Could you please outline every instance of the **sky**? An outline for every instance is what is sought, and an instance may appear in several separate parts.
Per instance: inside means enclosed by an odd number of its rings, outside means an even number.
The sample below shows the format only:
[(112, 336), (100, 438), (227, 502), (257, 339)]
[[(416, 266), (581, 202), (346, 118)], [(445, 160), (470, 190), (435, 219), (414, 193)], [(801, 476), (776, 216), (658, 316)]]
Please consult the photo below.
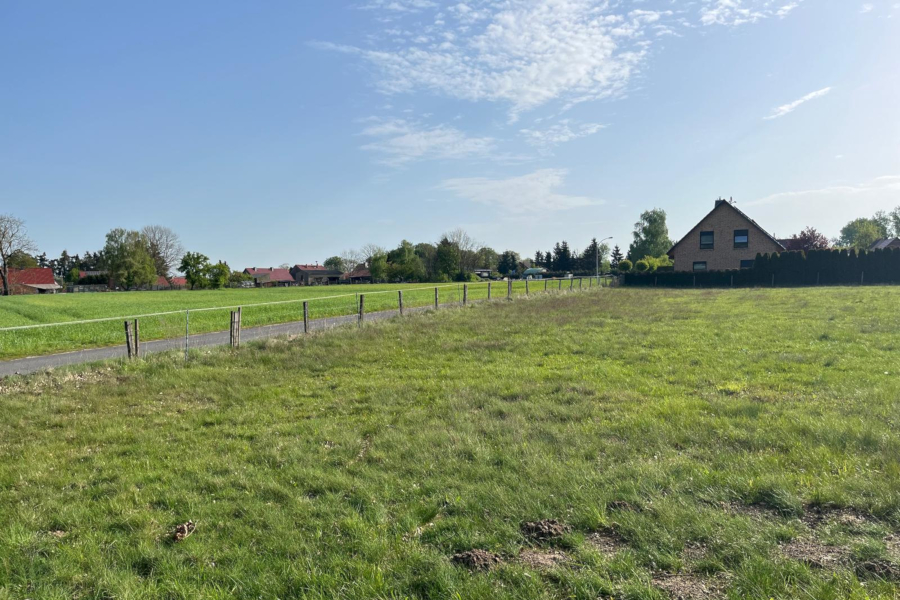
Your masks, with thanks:
[(809, 225), (834, 238), (847, 221), (900, 205), (900, 0), (358, 0), (151, 2), (6, 0), (0, 4), (0, 211), (23, 218), (35, 243), (50, 256), (100, 249), (110, 228), (165, 224), (180, 234), (187, 248), (238, 268), (314, 262), (371, 243), (393, 248), (402, 240), (436, 242), (444, 232), (460, 226), (485, 245), (530, 256), (565, 238), (574, 249), (606, 236), (626, 250), (641, 211), (655, 207), (666, 210), (671, 238), (679, 239), (712, 208), (716, 197), (730, 198), (770, 233), (785, 238)]

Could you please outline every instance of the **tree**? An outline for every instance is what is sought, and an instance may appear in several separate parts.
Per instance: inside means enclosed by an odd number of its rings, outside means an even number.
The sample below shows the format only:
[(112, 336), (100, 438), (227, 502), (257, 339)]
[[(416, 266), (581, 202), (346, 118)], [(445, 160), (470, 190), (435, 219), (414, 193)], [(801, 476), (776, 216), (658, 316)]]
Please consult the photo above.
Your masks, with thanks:
[(838, 245), (850, 248), (866, 249), (879, 239), (887, 237), (887, 232), (881, 223), (874, 219), (866, 218), (859, 218), (850, 222), (841, 229), (840, 236), (837, 241)]
[(184, 253), (184, 248), (178, 235), (170, 228), (159, 225), (150, 225), (144, 227), (140, 232), (146, 241), (148, 251), (154, 263), (156, 274), (170, 281), (173, 269)]
[(539, 267), (544, 266), (544, 257), (543, 253), (539, 250), (535, 253), (534, 261), (534, 265)]
[(642, 213), (638, 222), (634, 224), (633, 239), (628, 251), (628, 259), (633, 262), (647, 255), (656, 256), (666, 253), (673, 244), (668, 235), (665, 210), (655, 208)]
[(478, 249), (476, 253), (476, 259), (475, 268), (496, 270), (498, 265), (499, 257), (498, 253), (490, 247), (485, 246)]
[(209, 288), (214, 289), (220, 289), (225, 286), (228, 281), (231, 274), (231, 268), (224, 262), (220, 261), (214, 265), (208, 264), (205, 270), (206, 281)]
[(235, 287), (239, 287), (246, 281), (251, 281), (253, 278), (246, 274), (241, 271), (232, 271), (228, 278), (228, 285)]
[(438, 277), (443, 276), (450, 280), (459, 270), (460, 259), (458, 247), (444, 236), (437, 245), (435, 260), (436, 274)]
[(617, 244), (613, 250), (611, 255), (610, 264), (611, 269), (618, 269), (620, 262), (624, 259), (624, 255), (622, 254), (621, 250)]
[(201, 253), (191, 252), (187, 252), (182, 258), (178, 271), (184, 273), (186, 279), (192, 290), (203, 287), (207, 283), (206, 274), (209, 264), (209, 258)]
[(889, 214), (891, 222), (891, 227), (892, 231), (889, 233), (893, 237), (900, 237), (900, 206), (896, 206)]
[(346, 272), (349, 270), (345, 270), (345, 264), (343, 259), (339, 256), (333, 256), (326, 259), (323, 264), (325, 267), (331, 270), (337, 270), (342, 272)]
[(19, 253), (29, 253), (36, 252), (36, 246), (28, 236), (24, 221), (8, 214), (0, 214), (0, 279), (2, 279), (2, 295), (10, 295), (9, 269), (10, 267), (9, 260)]
[(32, 255), (20, 250), (18, 250), (11, 255), (8, 260), (10, 267), (17, 269), (38, 268), (38, 260)]
[(425, 279), (425, 269), (422, 261), (416, 253), (415, 246), (407, 240), (403, 240), (397, 248), (388, 253), (387, 260), (389, 264), (388, 269), (388, 277), (393, 280), (414, 281), (420, 281)]
[(618, 263), (617, 268), (620, 272), (627, 272), (631, 271), (633, 266), (631, 261), (627, 259), (623, 259)]
[(368, 258), (368, 267), (373, 280), (382, 280), (387, 276), (388, 268), (387, 255), (383, 252), (378, 252)]
[(76, 267), (74, 267), (66, 274), (65, 279), (66, 283), (75, 284), (81, 279), (80, 270)]
[(828, 239), (825, 235), (820, 233), (813, 227), (807, 227), (798, 234), (793, 234), (789, 241), (786, 250), (795, 251), (801, 250), (805, 251), (826, 249), (830, 248), (830, 243)]
[(104, 267), (108, 272), (109, 278), (118, 285), (123, 285), (127, 288), (148, 286), (154, 284), (157, 278), (156, 266), (149, 251), (146, 238), (139, 231), (130, 231), (120, 228), (112, 229), (107, 235), (104, 250)]
[(513, 251), (508, 250), (503, 252), (500, 256), (497, 267), (498, 272), (503, 275), (506, 276), (516, 271), (518, 267), (519, 259), (519, 255)]
[(608, 245), (604, 243), (598, 245), (597, 238), (592, 238), (591, 242), (581, 255), (579, 259), (579, 270), (593, 272), (599, 269), (599, 265), (605, 261), (609, 253), (609, 249)]
[(555, 244), (553, 252), (553, 266), (556, 271), (570, 271), (573, 267), (572, 253), (566, 240)]
[(647, 260), (641, 259), (636, 262), (634, 266), (635, 270), (641, 273), (644, 273), (650, 270), (650, 265)]

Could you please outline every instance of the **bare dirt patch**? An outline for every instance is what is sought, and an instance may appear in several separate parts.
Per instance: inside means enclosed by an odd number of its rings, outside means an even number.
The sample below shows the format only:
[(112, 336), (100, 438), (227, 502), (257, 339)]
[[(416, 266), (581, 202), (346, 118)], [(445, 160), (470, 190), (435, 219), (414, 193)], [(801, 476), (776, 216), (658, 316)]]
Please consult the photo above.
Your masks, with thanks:
[(623, 539), (613, 530), (608, 529), (595, 532), (587, 536), (586, 540), (588, 544), (602, 553), (608, 555), (612, 555), (627, 547)]
[(863, 579), (872, 578), (894, 581), (900, 580), (900, 566), (893, 562), (886, 560), (877, 559), (862, 562), (856, 565), (855, 570), (857, 576)]
[(540, 521), (530, 522), (526, 522), (521, 525), (522, 533), (526, 536), (533, 539), (542, 541), (557, 538), (562, 536), (569, 531), (569, 527), (554, 519), (545, 519)]
[(537, 570), (550, 569), (569, 560), (569, 556), (563, 552), (557, 551), (550, 551), (531, 549), (522, 549), (518, 557), (519, 561), (529, 567)]
[(884, 540), (887, 547), (888, 553), (896, 559), (900, 561), (900, 534), (892, 534), (885, 538)]
[(720, 581), (706, 579), (686, 574), (658, 574), (652, 579), (653, 585), (667, 593), (669, 597), (675, 600), (715, 600), (723, 597), (722, 585)]
[(723, 502), (722, 507), (727, 513), (734, 514), (743, 515), (756, 520), (763, 520), (770, 521), (778, 518), (778, 513), (767, 508), (757, 505), (748, 505), (737, 502)]
[(797, 539), (788, 543), (782, 544), (780, 548), (785, 557), (805, 563), (811, 567), (823, 569), (834, 569), (846, 562), (849, 554), (846, 548), (825, 545), (811, 539)]
[(477, 549), (466, 551), (453, 555), (451, 559), (454, 563), (476, 571), (487, 571), (499, 565), (503, 562), (500, 556), (494, 553), (488, 551)]
[(807, 505), (804, 509), (804, 513), (800, 520), (813, 530), (832, 523), (836, 523), (841, 525), (852, 531), (857, 531), (871, 522), (869, 518), (861, 512), (851, 508), (835, 508), (824, 506), (811, 506)]

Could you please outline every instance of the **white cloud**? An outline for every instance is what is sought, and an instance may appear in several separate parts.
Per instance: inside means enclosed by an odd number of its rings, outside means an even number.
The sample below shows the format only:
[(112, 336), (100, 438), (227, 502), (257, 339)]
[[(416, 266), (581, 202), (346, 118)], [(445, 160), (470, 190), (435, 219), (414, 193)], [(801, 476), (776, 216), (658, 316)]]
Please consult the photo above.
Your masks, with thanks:
[(788, 16), (790, 12), (799, 6), (799, 2), (792, 2), (779, 8), (776, 12), (776, 16), (780, 18), (784, 18)]
[(564, 210), (598, 204), (598, 202), (588, 197), (565, 195), (554, 191), (564, 184), (568, 171), (564, 169), (539, 169), (527, 175), (502, 179), (491, 179), (483, 177), (450, 179), (443, 181), (438, 188), (449, 191), (461, 198), (496, 208), (508, 213), (535, 213)]
[(601, 124), (593, 123), (575, 124), (571, 120), (565, 119), (545, 129), (521, 129), (519, 132), (530, 145), (546, 150), (572, 140), (592, 135), (605, 127)]
[(362, 130), (361, 135), (378, 139), (360, 148), (381, 155), (379, 162), (392, 166), (402, 166), (418, 160), (487, 158), (494, 156), (496, 141), (489, 137), (470, 137), (456, 128), (444, 125), (432, 126), (424, 126), (402, 119), (382, 119), (375, 118), (367, 120), (372, 123)]
[(861, 7), (859, 12), (864, 14), (870, 12), (874, 9), (874, 5), (870, 3), (866, 3), (861, 6)]
[(786, 115), (794, 111), (799, 106), (809, 101), (823, 96), (829, 93), (832, 88), (827, 86), (826, 88), (810, 93), (797, 100), (773, 109), (772, 114), (771, 114), (763, 118), (766, 120), (776, 119)]
[(429, 8), (433, 8), (437, 6), (434, 1), (428, 0), (372, 0), (357, 7), (366, 10), (382, 10), (396, 12), (417, 12)]
[(855, 184), (839, 184), (806, 190), (778, 193), (745, 203), (740, 208), (747, 207), (752, 217), (764, 226), (778, 228), (777, 232), (767, 229), (780, 237), (786, 237), (810, 225), (830, 236), (836, 236), (842, 226), (854, 218), (870, 216), (879, 210), (890, 210), (900, 204), (900, 175), (890, 175), (875, 178), (866, 182)]
[(752, 23), (775, 16), (784, 18), (804, 0), (797, 0), (776, 8), (772, 0), (703, 0), (704, 4), (700, 11), (700, 22), (704, 25), (722, 25), (735, 26)]

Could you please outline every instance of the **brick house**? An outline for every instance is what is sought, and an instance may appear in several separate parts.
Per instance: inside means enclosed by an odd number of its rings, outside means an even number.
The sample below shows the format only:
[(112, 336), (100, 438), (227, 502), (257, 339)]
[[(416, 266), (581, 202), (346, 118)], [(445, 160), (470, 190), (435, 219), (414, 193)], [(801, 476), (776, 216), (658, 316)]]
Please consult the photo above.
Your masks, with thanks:
[(751, 268), (758, 253), (784, 252), (785, 248), (780, 242), (762, 228), (758, 224), (727, 200), (721, 199), (715, 201), (715, 207), (703, 219), (671, 248), (667, 254), (674, 262), (674, 271), (706, 271)]
[(52, 269), (48, 268), (34, 268), (18, 269), (10, 268), (8, 272), (10, 294), (16, 295), (25, 294), (34, 294), (55, 293), (62, 288), (56, 283)]
[(295, 285), (295, 281), (290, 270), (281, 268), (254, 268), (245, 268), (243, 273), (251, 277), (256, 287), (283, 287)]
[(370, 271), (366, 268), (364, 264), (359, 264), (351, 271), (342, 275), (340, 279), (341, 283), (349, 283), (353, 284), (360, 283), (372, 283), (372, 277)]
[(340, 283), (341, 278), (343, 274), (340, 270), (333, 270), (321, 265), (316, 264), (314, 265), (296, 265), (290, 269), (290, 273), (298, 285), (327, 285)]

